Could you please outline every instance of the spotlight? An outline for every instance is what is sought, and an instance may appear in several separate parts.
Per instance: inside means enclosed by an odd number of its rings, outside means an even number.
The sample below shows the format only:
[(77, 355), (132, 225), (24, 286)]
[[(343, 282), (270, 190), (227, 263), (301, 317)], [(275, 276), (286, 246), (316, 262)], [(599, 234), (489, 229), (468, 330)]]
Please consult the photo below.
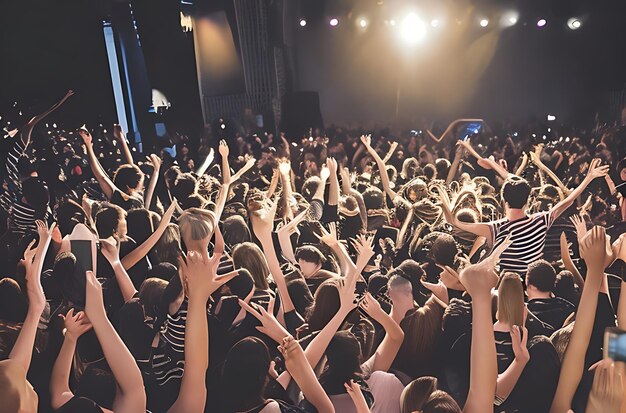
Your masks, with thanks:
[(567, 23), (568, 27), (572, 30), (576, 30), (580, 28), (582, 25), (582, 23), (580, 19), (575, 17), (568, 19)]
[(302, 27), (305, 27), (307, 25), (307, 21), (304, 19), (300, 19), (299, 25)]
[(541, 28), (542, 27), (546, 26), (547, 22), (545, 18), (544, 20), (543, 18), (537, 21), (537, 26)]
[(361, 28), (366, 28), (368, 24), (367, 20), (363, 18), (361, 18), (358, 23)]
[(556, 120), (556, 116), (551, 114), (548, 114), (547, 116), (547, 120), (550, 121), (554, 121)]
[(338, 25), (339, 23), (338, 19), (336, 18), (332, 18), (329, 22), (330, 26), (334, 27)]
[(433, 19), (432, 21), (431, 19), (431, 26), (435, 28), (439, 27), (440, 23), (441, 22), (437, 19)]
[(502, 27), (511, 27), (518, 23), (519, 17), (519, 13), (515, 11), (511, 11), (503, 14), (500, 22)]
[(411, 13), (405, 17), (401, 24), (400, 29), (400, 34), (405, 42), (414, 44), (419, 42), (423, 40), (426, 34), (426, 28), (424, 22), (415, 14)]
[(481, 27), (486, 28), (489, 24), (489, 20), (487, 19), (481, 19), (479, 23)]
[(389, 23), (391, 26), (395, 26), (396, 25), (396, 21), (393, 19), (389, 21)]

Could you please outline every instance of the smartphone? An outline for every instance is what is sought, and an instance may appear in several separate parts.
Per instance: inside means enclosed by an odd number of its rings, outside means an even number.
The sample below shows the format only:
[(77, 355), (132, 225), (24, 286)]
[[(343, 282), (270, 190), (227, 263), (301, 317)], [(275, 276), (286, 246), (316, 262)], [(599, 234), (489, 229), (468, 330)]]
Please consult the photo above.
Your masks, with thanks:
[(466, 141), (473, 136), (474, 136), (478, 134), (482, 131), (483, 124), (479, 122), (473, 122), (466, 124), (465, 128), (461, 129), (461, 134), (460, 132), (459, 140)]
[(606, 328), (604, 338), (604, 357), (613, 359), (615, 361), (626, 361), (626, 331), (620, 329), (615, 327)]
[(72, 254), (76, 257), (76, 265), (77, 269), (80, 273), (84, 273), (87, 271), (93, 271), (94, 267), (92, 249), (92, 240), (70, 240), (70, 245)]

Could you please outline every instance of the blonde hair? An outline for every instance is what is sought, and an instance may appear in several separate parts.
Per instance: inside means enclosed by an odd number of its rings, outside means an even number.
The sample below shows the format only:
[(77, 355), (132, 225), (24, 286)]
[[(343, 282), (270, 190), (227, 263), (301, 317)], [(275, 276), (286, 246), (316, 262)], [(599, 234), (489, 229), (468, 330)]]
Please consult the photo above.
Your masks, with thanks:
[(210, 237), (214, 232), (216, 224), (216, 218), (214, 212), (198, 208), (189, 208), (182, 213), (178, 221), (181, 236), (186, 245), (188, 245), (193, 241), (199, 241)]
[(509, 324), (511, 326), (522, 326), (524, 322), (524, 293), (521, 278), (516, 273), (505, 273), (502, 277), (498, 289), (497, 310), (496, 317), (500, 322)]
[(264, 255), (260, 248), (256, 244), (249, 242), (245, 242), (240, 244), (233, 250), (232, 255), (233, 262), (235, 269), (244, 268), (248, 270), (252, 276), (256, 288), (262, 290), (266, 290), (269, 288), (268, 279), (270, 273), (268, 264)]

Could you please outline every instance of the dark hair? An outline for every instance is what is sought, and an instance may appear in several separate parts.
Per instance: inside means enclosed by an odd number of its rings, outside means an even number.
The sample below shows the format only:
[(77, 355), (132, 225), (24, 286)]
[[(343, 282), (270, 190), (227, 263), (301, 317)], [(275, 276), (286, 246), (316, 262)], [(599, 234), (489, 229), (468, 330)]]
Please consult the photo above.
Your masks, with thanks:
[(226, 283), (232, 294), (243, 300), (248, 296), (250, 292), (254, 290), (255, 286), (253, 277), (248, 270), (244, 268), (240, 268), (237, 275)]
[(73, 230), (76, 224), (81, 223), (86, 224), (86, 217), (85, 212), (82, 207), (72, 200), (67, 201), (62, 203), (56, 208), (57, 224), (62, 236), (70, 234)]
[(310, 331), (319, 331), (330, 321), (340, 308), (340, 302), (339, 293), (337, 289), (336, 281), (331, 279), (323, 282), (317, 289), (314, 296), (314, 302), (307, 310), (305, 319), (309, 325)]
[(135, 241), (137, 245), (139, 245), (146, 241), (154, 231), (150, 211), (144, 208), (139, 208), (128, 211), (127, 216), (127, 235)]
[(311, 201), (321, 183), (320, 177), (312, 176), (305, 181), (302, 186), (301, 193), (304, 198), (309, 202)]
[(580, 294), (575, 283), (574, 277), (572, 273), (567, 270), (563, 270), (557, 275), (556, 280), (555, 286), (553, 292), (556, 296), (564, 299), (575, 305), (577, 308), (580, 298)]
[(367, 210), (372, 210), (381, 209), (385, 207), (385, 199), (384, 195), (381, 190), (375, 187), (368, 187), (363, 193), (363, 200)]
[(324, 263), (326, 260), (324, 256), (320, 250), (316, 247), (312, 245), (305, 245), (300, 247), (296, 249), (295, 255), (296, 261), (301, 259), (304, 261), (320, 265)]
[(22, 184), (22, 193), (23, 193), (27, 203), (35, 210), (35, 218), (44, 220), (45, 219), (50, 197), (47, 185), (44, 182), (37, 178), (32, 177), (25, 180)]
[(529, 264), (526, 275), (527, 285), (532, 285), (542, 292), (551, 292), (554, 290), (556, 279), (556, 273), (552, 265), (545, 260), (541, 259)]
[(445, 158), (439, 158), (435, 161), (435, 165), (437, 172), (437, 177), (440, 179), (446, 179), (448, 175), (451, 164), (449, 160)]
[(242, 243), (251, 241), (251, 235), (250, 230), (244, 219), (239, 215), (232, 215), (225, 219), (223, 222), (222, 230), (225, 244), (232, 248), (237, 245)]
[(453, 267), (455, 262), (458, 251), (457, 245), (454, 239), (455, 238), (448, 234), (440, 234), (435, 240), (432, 244), (431, 249), (431, 253), (434, 260), (437, 264)]
[(121, 208), (112, 204), (108, 204), (100, 209), (96, 215), (96, 228), (98, 232), (98, 236), (101, 238), (108, 238), (115, 235), (119, 224), (126, 212)]
[(423, 175), (427, 180), (431, 180), (437, 177), (437, 171), (435, 167), (435, 166), (429, 163), (423, 167)]
[(195, 194), (197, 190), (197, 181), (195, 177), (190, 173), (185, 173), (177, 176), (174, 182), (173, 186), (170, 190), (173, 196), (181, 202), (191, 196)]
[(94, 401), (100, 406), (108, 409), (112, 409), (116, 391), (116, 383), (112, 374), (108, 371), (107, 371), (89, 364), (79, 379), (75, 394), (79, 397), (85, 397)]
[(136, 165), (128, 164), (124, 164), (119, 167), (114, 173), (113, 180), (114, 184), (124, 192), (128, 191), (130, 189), (137, 189), (144, 176), (143, 172)]
[(18, 283), (14, 280), (10, 278), (2, 278), (0, 281), (0, 320), (8, 321), (16, 323), (20, 323), (24, 321), (28, 308), (27, 300)]
[(268, 381), (268, 371), (270, 364), (270, 357), (267, 346), (257, 337), (246, 337), (235, 344), (228, 352), (222, 368), (221, 381), (223, 388), (223, 399), (228, 411), (238, 411), (246, 408), (263, 398), (264, 390)]
[(359, 342), (355, 335), (348, 331), (337, 331), (331, 340), (325, 352), (327, 359), (326, 367), (320, 376), (319, 380), (326, 393), (330, 395), (342, 394), (346, 392), (343, 384), (351, 380), (357, 380), (362, 377), (361, 362), (361, 347)]
[(520, 209), (524, 207), (528, 201), (531, 190), (529, 183), (525, 179), (515, 176), (511, 176), (505, 180), (501, 190), (501, 195), (504, 201), (508, 204), (510, 208), (516, 209)]
[(306, 314), (307, 309), (311, 307), (314, 303), (314, 299), (309, 288), (306, 283), (302, 278), (298, 278), (288, 281), (287, 287), (288, 289), (289, 295), (292, 299), (294, 306), (299, 314)]
[(168, 284), (168, 282), (160, 278), (152, 277), (153, 278), (148, 278), (143, 281), (139, 289), (139, 301), (143, 308), (145, 315), (153, 318), (157, 318), (159, 306), (161, 305), (163, 296)]

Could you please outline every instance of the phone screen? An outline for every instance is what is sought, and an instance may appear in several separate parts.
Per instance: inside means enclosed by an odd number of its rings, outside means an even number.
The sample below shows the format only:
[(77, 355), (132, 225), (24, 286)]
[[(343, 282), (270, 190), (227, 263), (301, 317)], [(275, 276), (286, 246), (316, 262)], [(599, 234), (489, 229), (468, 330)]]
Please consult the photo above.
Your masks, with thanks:
[(82, 274), (86, 271), (93, 271), (92, 241), (88, 240), (71, 240), (70, 242), (72, 254), (76, 257), (76, 267)]
[(605, 357), (611, 358), (615, 361), (626, 361), (626, 331), (616, 328), (612, 327), (605, 330), (604, 345), (604, 349)]
[(464, 127), (466, 128), (461, 129), (461, 133), (459, 137), (459, 140), (465, 141), (469, 139), (471, 137), (480, 133), (482, 129), (482, 123), (476, 122), (471, 122), (473, 123), (469, 123)]

